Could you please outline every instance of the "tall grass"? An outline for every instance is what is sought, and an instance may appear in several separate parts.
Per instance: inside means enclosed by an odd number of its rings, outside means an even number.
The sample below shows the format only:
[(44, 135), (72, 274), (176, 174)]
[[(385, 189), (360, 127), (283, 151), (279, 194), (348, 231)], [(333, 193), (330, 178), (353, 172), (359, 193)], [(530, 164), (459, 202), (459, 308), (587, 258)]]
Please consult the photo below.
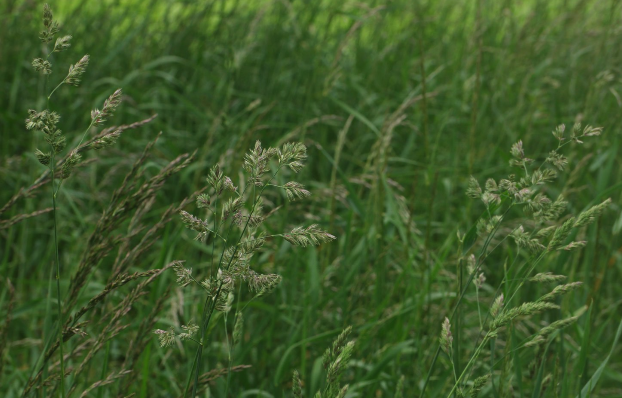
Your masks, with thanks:
[[(268, 245), (257, 260), (258, 271), (283, 275), (283, 282), (273, 294), (248, 304), (241, 341), (228, 350), (235, 322), (215, 321), (204, 359), (204, 384), (214, 396), (288, 396), (293, 369), (298, 369), (306, 397), (326, 387), (320, 353), (350, 324), (356, 347), (341, 379), (351, 396), (393, 396), (400, 382), (405, 396), (419, 396), (432, 365), (442, 322), (458, 301), (458, 293), (468, 287), (460, 306), (460, 330), (454, 330), (454, 364), (459, 378), (476, 348), (481, 322), (501, 281), (519, 279), (511, 265), (525, 262), (524, 252), (503, 241), (482, 265), (486, 279), (477, 290), (469, 280), (459, 240), (476, 222), (482, 210), (463, 196), (471, 174), (480, 182), (507, 173), (511, 145), (520, 139), (539, 162), (548, 154), (552, 126), (578, 121), (605, 127), (602, 137), (570, 150), (568, 171), (546, 190), (552, 198), (564, 193), (573, 217), (611, 196), (612, 204), (605, 216), (572, 237), (590, 242), (583, 248), (541, 260), (536, 271), (563, 275), (584, 285), (560, 301), (561, 311), (553, 311), (511, 328), (485, 347), (482, 359), (495, 370), (479, 396), (496, 396), (492, 389), (517, 396), (554, 396), (551, 386), (559, 383), (559, 396), (576, 396), (593, 381), (591, 396), (619, 396), (620, 348), (614, 344), (619, 322), (620, 174), (619, 150), (620, 108), (620, 4), (616, 1), (511, 1), (269, 2), (208, 1), (190, 3), (128, 0), (121, 2), (56, 2), (53, 7), (65, 30), (77, 38), (66, 54), (68, 61), (89, 52), (92, 64), (79, 89), (53, 94), (68, 138), (80, 135), (89, 113), (121, 86), (127, 99), (109, 124), (159, 117), (124, 135), (123, 145), (110, 148), (97, 161), (80, 167), (59, 193), (58, 224), (62, 290), (69, 291), (73, 274), (86, 275), (74, 308), (89, 308), (83, 336), (74, 333), (66, 344), (74, 370), (92, 350), (92, 366), (85, 364), (79, 378), (68, 376), (76, 396), (103, 379), (109, 381), (90, 391), (91, 396), (181, 396), (195, 352), (159, 348), (150, 330), (189, 324), (200, 296), (171, 287), (176, 277), (167, 271), (143, 286), (135, 279), (114, 289), (124, 277), (164, 268), (181, 255), (194, 268), (207, 266), (209, 255), (179, 223), (175, 211), (202, 186), (206, 168), (216, 163), (229, 170), (240, 170), (242, 153), (259, 138), (266, 147), (299, 140), (308, 146), (309, 165), (301, 175), (315, 194), (306, 202), (287, 203), (282, 196), (270, 194), (267, 199), (283, 209), (273, 217), (275, 232), (296, 224), (321, 224), (340, 239), (320, 249), (290, 250), (288, 243)], [(43, 169), (31, 155), (41, 139), (23, 130), (24, 109), (43, 109), (44, 85), (29, 63), (39, 54), (40, 6), (18, 0), (0, 3), (0, 173), (3, 185), (0, 195), (0, 314), (13, 320), (3, 332), (1, 390), (7, 397), (20, 395), (45, 344), (39, 338), (45, 323), (52, 262), (50, 199), (39, 193)], [(578, 320), (557, 334), (547, 350), (517, 350), (527, 333), (572, 315)], [(448, 357), (442, 353), (430, 374), (425, 396), (445, 396), (456, 383)], [(514, 304), (534, 301), (553, 287), (527, 282), (514, 297)], [(193, 161), (172, 175), (160, 170), (179, 155), (196, 151)], [(524, 214), (513, 208), (507, 216), (528, 227)], [(124, 216), (112, 224), (97, 221), (116, 212)], [(163, 134), (144, 156), (139, 155), (161, 130)], [(59, 372), (52, 360), (43, 380)], [(131, 199), (144, 183), (151, 181), (152, 188)], [(93, 258), (84, 251), (102, 247)], [(105, 300), (91, 302), (106, 290)], [(171, 181), (160, 185), (157, 175)]]

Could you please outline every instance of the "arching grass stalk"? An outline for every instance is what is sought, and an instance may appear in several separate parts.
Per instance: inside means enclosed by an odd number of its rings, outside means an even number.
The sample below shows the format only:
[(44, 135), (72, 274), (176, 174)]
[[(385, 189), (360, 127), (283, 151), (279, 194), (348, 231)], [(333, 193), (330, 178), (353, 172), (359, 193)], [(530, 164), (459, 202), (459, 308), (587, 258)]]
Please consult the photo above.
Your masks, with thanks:
[[(206, 177), (210, 192), (197, 197), (197, 207), (209, 209), (208, 219), (201, 219), (182, 210), (181, 217), (187, 227), (198, 233), (196, 239), (205, 244), (211, 239), (213, 265), (216, 250), (222, 245), (216, 272), (210, 265), (210, 275), (200, 282), (192, 276), (192, 269), (184, 267), (181, 261), (173, 267), (178, 277), (177, 282), (183, 287), (191, 283), (199, 284), (206, 293), (199, 325), (190, 324), (182, 326), (187, 332), (177, 333), (172, 329), (168, 331), (156, 330), (162, 346), (168, 346), (178, 338), (185, 340), (198, 331), (197, 349), (184, 393), (186, 397), (192, 384), (191, 397), (197, 394), (208, 330), (217, 311), (226, 312), (230, 310), (236, 285), (239, 289), (241, 283), (246, 281), (250, 292), (254, 294), (251, 300), (269, 293), (277, 287), (282, 277), (276, 274), (259, 274), (250, 267), (251, 258), (269, 239), (282, 238), (294, 245), (306, 247), (334, 240), (334, 236), (322, 230), (316, 225), (297, 227), (286, 233), (266, 235), (261, 228), (266, 218), (263, 214), (263, 193), (268, 186), (283, 190), (287, 199), (291, 201), (307, 197), (311, 194), (300, 183), (293, 181), (282, 184), (271, 184), (283, 170), (288, 169), (296, 173), (304, 167), (303, 162), (306, 157), (306, 148), (302, 143), (286, 144), (280, 148), (263, 148), (258, 140), (254, 147), (246, 154), (243, 167), (246, 175), (245, 189), (240, 193), (231, 179), (223, 174), (219, 166), (213, 166)], [(220, 232), (223, 225), (228, 225), (226, 235)], [(275, 163), (273, 171), (269, 173), (271, 163)], [(252, 194), (246, 195), (252, 185)], [(233, 232), (237, 228), (241, 231), (237, 234)], [(222, 244), (216, 246), (216, 240)]]
[[(86, 147), (81, 146), (83, 141), (91, 127), (102, 123), (111, 116), (121, 100), (121, 93), (120, 89), (107, 99), (102, 110), (92, 110), (91, 115), (91, 121), (77, 146), (59, 161), (58, 157), (65, 148), (66, 138), (57, 127), (60, 117), (57, 113), (50, 110), (50, 102), (54, 93), (64, 84), (78, 86), (82, 75), (89, 63), (89, 56), (85, 55), (75, 64), (70, 66), (67, 74), (46, 97), (47, 108), (43, 111), (29, 110), (29, 117), (26, 121), (26, 129), (39, 131), (44, 134), (46, 141), (49, 145), (50, 151), (45, 153), (37, 149), (35, 154), (39, 162), (49, 168), (51, 173), (53, 226), (56, 289), (58, 314), (56, 336), (59, 340), (60, 384), (60, 395), (65, 398), (65, 385), (64, 381), (65, 371), (64, 356), (62, 306), (60, 280), (61, 271), (58, 238), (58, 210), (57, 199), (63, 180), (69, 177), (73, 169), (80, 161), (82, 157), (79, 153), (91, 149), (97, 150), (110, 146), (115, 142), (120, 133), (114, 132), (103, 136)], [(49, 51), (45, 59), (39, 58), (34, 59), (32, 63), (34, 69), (44, 75), (47, 83), (52, 72), (52, 65), (49, 60), (52, 54), (67, 50), (70, 46), (71, 36), (63, 36), (56, 39), (53, 49)], [(60, 29), (60, 24), (54, 20), (49, 4), (45, 4), (43, 15), (44, 30), (40, 34), (40, 40), (45, 44), (52, 42)]]

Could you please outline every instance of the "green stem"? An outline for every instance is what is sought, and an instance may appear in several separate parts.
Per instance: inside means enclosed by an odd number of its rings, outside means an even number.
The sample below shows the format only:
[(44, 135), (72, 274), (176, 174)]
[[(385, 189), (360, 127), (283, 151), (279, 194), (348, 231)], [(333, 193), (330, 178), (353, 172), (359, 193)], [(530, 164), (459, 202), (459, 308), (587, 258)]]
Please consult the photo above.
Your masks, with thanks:
[(58, 315), (58, 334), (59, 342), (60, 364), (60, 382), (61, 396), (65, 398), (65, 389), (64, 382), (65, 372), (63, 348), (62, 317), (61, 291), (60, 284), (60, 267), (57, 232), (57, 217), (56, 194), (54, 191), (55, 179), (55, 153), (52, 147), (52, 157), (51, 161), (52, 177), (52, 189), (53, 193), (52, 195), (53, 209), (54, 231), (55, 260), (56, 264), (56, 281), (57, 293)]
[(49, 101), (56, 90), (63, 84), (64, 84), (65, 80), (64, 78), (63, 81), (56, 86), (48, 96), (47, 99), (49, 104)]

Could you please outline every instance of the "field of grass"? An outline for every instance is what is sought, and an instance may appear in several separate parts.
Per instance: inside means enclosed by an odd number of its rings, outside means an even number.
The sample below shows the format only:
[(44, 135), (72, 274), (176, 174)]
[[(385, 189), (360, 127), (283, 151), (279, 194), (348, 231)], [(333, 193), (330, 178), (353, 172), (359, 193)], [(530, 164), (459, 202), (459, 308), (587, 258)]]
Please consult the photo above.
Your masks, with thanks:
[[(64, 35), (73, 35), (71, 48), (52, 56), (51, 88), (63, 79), (69, 66), (88, 53), (91, 59), (79, 87), (60, 86), (50, 103), (70, 148), (77, 146), (94, 110), (119, 87), (124, 100), (106, 124), (88, 131), (87, 140), (108, 127), (145, 122), (125, 129), (114, 146), (86, 154), (57, 194), (57, 224), (52, 216), (52, 182), (34, 152), (47, 146), (41, 133), (25, 129), (29, 109), (45, 110), (50, 87), (30, 63), (46, 51), (41, 41), (43, 3), (29, 0), (4, 0), (0, 8), (0, 396), (181, 397), (193, 373), (196, 343), (176, 340), (170, 347), (161, 347), (154, 329), (182, 331), (181, 326), (201, 322), (205, 292), (199, 285), (178, 286), (173, 268), (158, 271), (181, 259), (200, 281), (213, 273), (212, 240), (204, 244), (183, 224), (180, 211), (208, 217), (193, 201), (216, 163), (241, 191), (247, 184), (243, 158), (259, 139), (265, 148), (300, 141), (308, 147), (304, 170), (277, 176), (277, 185), (296, 177), (313, 195), (290, 203), (279, 189), (265, 190), (264, 211), (276, 210), (262, 226), (268, 235), (315, 223), (338, 239), (315, 247), (297, 247), (284, 240), (269, 239), (249, 263), (256, 272), (283, 276), (274, 291), (257, 299), (244, 283), (236, 285), (230, 312), (215, 312), (203, 345), (201, 397), (293, 397), (293, 370), (299, 371), (305, 398), (324, 390), (326, 375), (321, 356), (347, 326), (355, 346), (339, 382), (349, 386), (345, 397), (445, 397), (467, 395), (477, 377), (489, 375), (479, 397), (622, 397), (622, 218), (622, 162), (619, 153), (622, 111), (622, 3), (616, 0), (494, 0), (290, 1), (57, 0), (49, 3)], [(562, 149), (569, 162), (553, 181), (536, 189), (554, 201), (562, 193), (568, 203), (560, 217), (540, 225), (513, 197), (491, 206), (465, 195), (471, 175), (482, 185), (525, 172), (511, 164), (511, 146), (519, 141), (537, 168), (559, 144), (551, 131), (565, 123), (567, 138), (574, 123), (603, 127), (602, 135), (571, 142)], [(553, 302), (560, 307), (509, 321), (498, 334), (486, 340), (492, 302), (503, 292), (506, 310), (539, 299), (556, 285), (525, 280), (545, 271), (568, 277), (562, 283), (584, 282)], [(515, 243), (520, 225), (528, 232), (558, 226), (609, 198), (611, 202), (590, 225), (580, 225), (564, 237), (564, 244), (586, 241), (585, 246), (538, 255)], [(43, 355), (57, 341), (58, 319), (54, 229), (58, 231), (62, 320), (72, 326), (64, 332), (65, 394), (61, 394), (59, 354)], [(538, 345), (522, 346), (552, 322), (572, 317), (574, 322), (547, 335)], [(444, 317), (451, 318), (452, 349), (438, 350)], [(477, 223), (496, 214), (504, 217), (500, 225), (476, 235)], [(237, 324), (236, 311), (243, 312), (244, 325)]]

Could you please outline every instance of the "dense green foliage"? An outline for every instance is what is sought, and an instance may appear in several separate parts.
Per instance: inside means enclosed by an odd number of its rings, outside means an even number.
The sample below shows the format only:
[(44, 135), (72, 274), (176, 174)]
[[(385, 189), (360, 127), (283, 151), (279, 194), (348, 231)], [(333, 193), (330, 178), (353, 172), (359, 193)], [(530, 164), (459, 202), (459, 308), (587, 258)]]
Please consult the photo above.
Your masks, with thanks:
[[(94, 155), (98, 160), (77, 168), (59, 195), (61, 290), (66, 295), (95, 224), (145, 146), (163, 132), (143, 166), (144, 182), (176, 157), (196, 151), (192, 163), (166, 180), (135, 229), (131, 215), (106, 233), (120, 238), (89, 275), (75, 308), (82, 307), (110, 281), (116, 258), (124, 256), (171, 205), (177, 205), (203, 187), (210, 167), (218, 162), (237, 185), (245, 153), (258, 139), (267, 147), (300, 140), (307, 145), (307, 167), (297, 177), (314, 195), (292, 204), (276, 192), (266, 198), (268, 208), (283, 206), (265, 224), (277, 232), (299, 225), (317, 224), (338, 238), (335, 242), (304, 249), (282, 241), (270, 242), (253, 261), (257, 270), (278, 273), (284, 279), (274, 292), (246, 305), (242, 337), (233, 350), (233, 366), (251, 365), (212, 382), (209, 396), (258, 397), (290, 397), (293, 370), (297, 368), (307, 397), (323, 387), (322, 353), (347, 325), (356, 344), (342, 378), (350, 397), (393, 397), (403, 375), (403, 397), (418, 397), (431, 367), (445, 316), (449, 316), (467, 276), (460, 239), (475, 224), (486, 207), (464, 195), (471, 174), (481, 182), (512, 174), (510, 146), (521, 139), (527, 155), (541, 162), (557, 144), (550, 131), (563, 122), (569, 130), (575, 121), (604, 127), (602, 136), (565, 148), (570, 165), (546, 191), (553, 198), (563, 191), (569, 203), (567, 213), (574, 216), (610, 197), (613, 203), (599, 220), (575, 233), (587, 246), (547, 257), (535, 271), (567, 275), (568, 282), (583, 281), (582, 286), (558, 302), (561, 308), (508, 328), (498, 339), (494, 359), (485, 356), (470, 381), (495, 370), (479, 396), (491, 397), (510, 384), (515, 397), (555, 396), (551, 385), (559, 383), (559, 397), (574, 397), (588, 384), (593, 396), (621, 396), (622, 347), (613, 345), (621, 318), (622, 243), (620, 133), (622, 125), (622, 3), (615, 0), (507, 0), (281, 1), (59, 1), (51, 3), (65, 33), (73, 35), (72, 46), (52, 61), (56, 68), (50, 80), (62, 80), (69, 66), (88, 53), (91, 61), (79, 88), (64, 87), (55, 93), (54, 110), (63, 116), (59, 124), (69, 143), (78, 143), (91, 114), (119, 86), (125, 99), (108, 124), (130, 124), (157, 113), (159, 117), (138, 129), (124, 132), (117, 144)], [(4, 324), (11, 295), (7, 278), (16, 290), (0, 378), (0, 396), (19, 397), (52, 331), (56, 314), (51, 215), (47, 212), (2, 229), (2, 221), (50, 207), (49, 184), (17, 202), (0, 219), (0, 324)], [(44, 109), (46, 92), (44, 79), (31, 68), (32, 58), (40, 56), (41, 3), (10, 0), (0, 2), (0, 206), (46, 171), (33, 154), (43, 139), (23, 127), (29, 109)], [(200, 320), (201, 289), (179, 290), (175, 285), (176, 274), (170, 269), (155, 279), (120, 322), (126, 326), (104, 345), (78, 381), (68, 376), (68, 386), (78, 384), (74, 397), (125, 364), (128, 337), (138, 333), (159, 299), (165, 297), (153, 327), (167, 329)], [(475, 349), (479, 331), (478, 311), (487, 311), (510, 264), (530, 260), (512, 241), (496, 241), (501, 246), (484, 261), (485, 284), (469, 290), (452, 325), (454, 366), (462, 370)], [(194, 350), (183, 346), (161, 348), (152, 334), (132, 365), (127, 392), (142, 398), (180, 396), (191, 371)], [(157, 238), (127, 266), (129, 272), (145, 272), (182, 259), (199, 275), (210, 266), (208, 252), (176, 215), (154, 233)], [(244, 289), (225, 323), (217, 318), (204, 354), (204, 371), (228, 367), (235, 311), (253, 296)], [(113, 311), (137, 282), (131, 281), (98, 305), (82, 329), (89, 335), (69, 338), (65, 352), (102, 332), (97, 318)], [(533, 347), (515, 351), (533, 331), (574, 314), (582, 316), (553, 338), (544, 353)], [(425, 394), (444, 397), (455, 384), (448, 356), (440, 354)], [(527, 285), (512, 299), (513, 307), (549, 292), (546, 285)], [(116, 397), (126, 379), (121, 378), (92, 391), (89, 396)], [(512, 227), (525, 222), (523, 210), (511, 209)], [(482, 237), (471, 248), (476, 254), (485, 243)], [(183, 208), (199, 213), (192, 202)], [(598, 383), (588, 383), (598, 373)]]

